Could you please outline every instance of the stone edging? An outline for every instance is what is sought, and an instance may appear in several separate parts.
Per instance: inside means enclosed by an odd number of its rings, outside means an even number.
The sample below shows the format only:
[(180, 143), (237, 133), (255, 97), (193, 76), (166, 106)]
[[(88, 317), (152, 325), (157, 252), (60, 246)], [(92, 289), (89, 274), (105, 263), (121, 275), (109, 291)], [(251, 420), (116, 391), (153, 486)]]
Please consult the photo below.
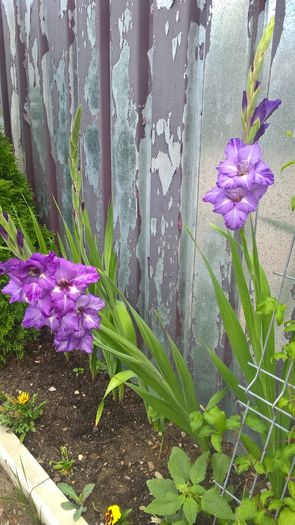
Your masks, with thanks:
[(45, 525), (87, 525), (87, 523), (82, 517), (75, 522), (73, 518), (74, 511), (67, 511), (61, 508), (61, 502), (67, 501), (67, 499), (48, 475), (32, 455), (13, 433), (9, 432), (4, 428), (0, 426), (0, 463), (15, 485), (19, 483), (23, 491), (31, 496), (39, 516)]

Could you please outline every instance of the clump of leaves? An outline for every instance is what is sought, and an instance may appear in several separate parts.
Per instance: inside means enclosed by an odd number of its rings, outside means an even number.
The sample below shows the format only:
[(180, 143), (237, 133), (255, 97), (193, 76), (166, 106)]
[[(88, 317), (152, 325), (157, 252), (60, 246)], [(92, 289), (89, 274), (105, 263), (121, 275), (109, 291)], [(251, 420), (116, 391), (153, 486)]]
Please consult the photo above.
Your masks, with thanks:
[[(206, 477), (210, 456), (210, 451), (205, 452), (192, 464), (186, 453), (181, 449), (177, 447), (173, 447), (168, 464), (168, 469), (172, 479), (152, 479), (147, 482), (148, 488), (155, 499), (144, 509), (146, 513), (157, 515), (164, 517), (167, 524), (177, 523), (183, 525), (194, 525), (199, 514), (203, 513), (211, 515), (223, 520), (235, 521), (235, 517), (229, 504), (216, 487), (211, 487), (207, 489), (204, 482)], [(229, 464), (230, 459), (222, 453), (214, 453), (211, 459), (213, 478), (221, 484), (224, 480)]]
[(4, 393), (2, 397), (2, 402), (0, 406), (0, 424), (12, 430), (19, 438), (22, 443), (28, 432), (36, 432), (35, 422), (43, 414), (44, 407), (47, 402), (46, 400), (37, 405), (37, 394), (33, 394), (32, 398), (27, 392), (22, 392), (16, 397), (10, 396)]
[(66, 483), (61, 482), (57, 485), (64, 495), (71, 499), (73, 501), (68, 501), (61, 503), (61, 507), (66, 510), (75, 510), (73, 518), (76, 522), (81, 516), (81, 515), (87, 511), (87, 507), (84, 505), (86, 500), (91, 494), (96, 484), (91, 483), (85, 485), (81, 494), (79, 496), (72, 486)]
[(52, 468), (60, 473), (60, 474), (69, 475), (72, 471), (76, 462), (74, 459), (70, 459), (68, 450), (67, 445), (62, 445), (60, 448), (60, 454), (61, 458), (57, 461), (53, 461), (53, 460), (49, 463)]

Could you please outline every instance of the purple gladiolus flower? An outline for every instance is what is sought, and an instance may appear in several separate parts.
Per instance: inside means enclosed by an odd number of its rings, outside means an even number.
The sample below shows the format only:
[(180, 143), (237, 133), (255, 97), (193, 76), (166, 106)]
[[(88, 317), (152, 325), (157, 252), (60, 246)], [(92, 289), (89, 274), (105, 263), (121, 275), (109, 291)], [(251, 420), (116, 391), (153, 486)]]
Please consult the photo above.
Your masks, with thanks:
[(19, 277), (23, 282), (27, 284), (42, 281), (47, 281), (53, 288), (54, 282), (54, 274), (57, 268), (57, 258), (54, 252), (52, 252), (48, 255), (38, 253), (34, 253), (30, 258), (23, 262), (20, 268), (19, 273)]
[(69, 312), (61, 318), (61, 326), (65, 332), (71, 333), (77, 337), (82, 337), (85, 332), (99, 327), (100, 321), (100, 317), (98, 316), (98, 312), (105, 307), (105, 303), (99, 298), (91, 294), (87, 295), (83, 295), (75, 302), (75, 310)]
[(268, 186), (274, 183), (274, 177), (268, 166), (262, 160), (260, 147), (258, 144), (246, 145), (238, 138), (234, 138), (229, 141), (225, 150), (226, 160), (220, 162), (217, 167), (218, 173), (217, 185), (225, 190), (231, 190), (237, 188), (243, 188), (247, 190), (251, 190), (257, 185)]
[(254, 138), (254, 142), (257, 142), (261, 136), (262, 136), (269, 125), (270, 124), (265, 122), (279, 106), (281, 103), (281, 99), (271, 100), (264, 98), (260, 104), (256, 108), (253, 114), (250, 124), (251, 124), (251, 127), (258, 118), (260, 122), (260, 127), (257, 132)]
[(94, 267), (75, 264), (58, 257), (53, 253), (46, 255), (35, 253), (27, 260), (23, 261), (16, 258), (0, 264), (0, 275), (6, 273), (11, 277), (9, 282), (1, 291), (11, 296), (10, 302), (18, 301), (29, 303), (23, 321), (23, 326), (27, 328), (33, 327), (39, 329), (47, 325), (55, 335), (54, 342), (58, 351), (65, 351), (80, 350), (88, 353), (92, 353), (93, 341), (91, 330), (99, 328), (101, 317), (97, 314), (106, 304), (99, 297), (84, 294), (88, 285), (95, 282), (99, 279), (99, 275)]
[(81, 264), (75, 264), (61, 258), (57, 258), (57, 268), (54, 275), (55, 281), (55, 285), (52, 291), (52, 295), (54, 299), (59, 300), (66, 296), (74, 300), (76, 300), (86, 289), (88, 285), (94, 283), (99, 279), (99, 275), (95, 268), (90, 266), (85, 266)]
[(214, 207), (213, 211), (224, 216), (225, 225), (232, 230), (240, 229), (245, 223), (250, 212), (254, 212), (260, 199), (266, 191), (268, 187), (256, 185), (251, 191), (241, 187), (229, 190), (216, 186), (203, 197), (203, 201), (212, 203)]

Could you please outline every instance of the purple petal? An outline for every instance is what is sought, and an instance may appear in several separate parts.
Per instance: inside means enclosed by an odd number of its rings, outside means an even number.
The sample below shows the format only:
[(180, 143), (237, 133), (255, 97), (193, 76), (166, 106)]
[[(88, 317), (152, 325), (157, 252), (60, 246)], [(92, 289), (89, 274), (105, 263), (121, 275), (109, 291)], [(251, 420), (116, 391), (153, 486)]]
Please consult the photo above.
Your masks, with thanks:
[(35, 328), (39, 330), (42, 327), (47, 325), (47, 317), (43, 316), (39, 309), (29, 305), (26, 310), (24, 318), (22, 324), (25, 328)]
[(75, 310), (67, 313), (62, 317), (61, 321), (61, 325), (64, 330), (72, 332), (75, 332), (75, 330), (79, 330), (80, 326), (80, 319)]
[(244, 162), (248, 163), (249, 167), (250, 168), (260, 161), (261, 159), (261, 152), (259, 144), (255, 144), (251, 145), (244, 145), (244, 147), (241, 147), (239, 151), (238, 157), (238, 161), (241, 165)]
[(103, 300), (100, 298), (91, 294), (87, 294), (89, 295), (83, 295), (77, 300), (76, 304), (77, 308), (83, 307), (83, 308), (87, 307), (87, 309), (92, 309), (96, 311), (98, 311), (102, 309), (106, 306)]
[(224, 214), (230, 211), (234, 206), (234, 204), (232, 200), (224, 193), (224, 194), (219, 196), (219, 197), (216, 201), (214, 208), (214, 212), (221, 214)]
[(231, 138), (228, 143), (226, 147), (225, 152), (226, 158), (235, 163), (238, 162), (238, 155), (239, 149), (243, 146), (243, 142), (238, 138)]
[(253, 142), (257, 142), (261, 136), (265, 133), (265, 131), (269, 125), (269, 123), (265, 123), (261, 125), (256, 134), (253, 140), (255, 141)]
[(236, 206), (234, 206), (232, 210), (224, 215), (224, 219), (226, 227), (232, 230), (237, 230), (241, 228), (245, 223), (247, 219), (248, 215), (247, 213), (241, 210)]
[(262, 161), (260, 161), (256, 167), (255, 170), (255, 183), (259, 185), (272, 185), (274, 182), (274, 176), (273, 174), (267, 165)]
[(256, 200), (257, 204), (267, 190), (268, 186), (264, 185), (265, 186), (261, 186), (257, 185), (258, 186), (255, 186), (252, 192), (253, 195)]
[(237, 163), (236, 163), (231, 160), (224, 160), (226, 161), (221, 161), (217, 167), (219, 174), (226, 174), (228, 177), (232, 177), (237, 176), (239, 172), (238, 171)]
[(17, 302), (27, 302), (27, 300), (24, 292), (23, 289), (22, 283), (18, 280), (14, 278), (12, 278), (6, 286), (2, 289), (2, 294), (6, 294), (11, 296), (10, 303)]
[(221, 189), (217, 186), (215, 186), (215, 187), (207, 192), (203, 198), (203, 201), (206, 202), (210, 202), (211, 204), (215, 204), (216, 199), (219, 194), (222, 193), (223, 195), (223, 190)]
[(270, 100), (266, 98), (265, 97), (256, 108), (253, 114), (251, 121), (251, 125), (254, 125), (253, 124), (257, 118), (259, 119), (261, 123), (264, 123), (272, 114), (279, 106), (281, 104), (281, 100), (280, 99)]

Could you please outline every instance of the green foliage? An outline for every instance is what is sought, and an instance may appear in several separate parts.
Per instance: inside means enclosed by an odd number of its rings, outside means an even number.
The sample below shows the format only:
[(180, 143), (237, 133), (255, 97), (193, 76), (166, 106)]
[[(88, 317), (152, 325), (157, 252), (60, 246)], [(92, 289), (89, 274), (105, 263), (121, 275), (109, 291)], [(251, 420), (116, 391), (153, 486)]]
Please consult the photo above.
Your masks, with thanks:
[(0, 424), (12, 430), (15, 434), (19, 436), (20, 441), (24, 440), (28, 432), (36, 432), (35, 422), (42, 415), (44, 407), (47, 401), (43, 401), (38, 405), (36, 405), (38, 395), (34, 393), (31, 398), (27, 392), (21, 392), (17, 398), (3, 394), (5, 397), (3, 401), (0, 405)]
[[(207, 488), (209, 476), (208, 467), (210, 459), (210, 451), (205, 452), (192, 463), (185, 452), (181, 448), (173, 447), (168, 464), (168, 469), (172, 479), (153, 479), (146, 482), (151, 493), (155, 499), (144, 509), (146, 513), (158, 515), (165, 518), (165, 523), (172, 524), (194, 525), (199, 514), (205, 514), (217, 517), (217, 519), (235, 521), (235, 516), (226, 500), (216, 487)], [(214, 474), (218, 480), (222, 483), (225, 477), (229, 459), (225, 460), (224, 454), (214, 454)]]
[(95, 484), (90, 483), (85, 485), (81, 494), (79, 496), (72, 486), (66, 483), (58, 483), (59, 488), (65, 496), (71, 499), (74, 503), (69, 501), (61, 503), (61, 507), (65, 510), (75, 510), (73, 517), (74, 521), (78, 521), (82, 514), (86, 512), (88, 508), (84, 504), (87, 499), (93, 491)]
[[(22, 225), (22, 229), (25, 230), (33, 245), (37, 247), (37, 239), (32, 216), (36, 219), (36, 215), (32, 192), (25, 177), (18, 167), (15, 158), (12, 147), (2, 132), (0, 130), (0, 207), (4, 211), (8, 213), (18, 226)], [(18, 303), (9, 304), (9, 298), (0, 293), (0, 316), (1, 320), (0, 329), (0, 366), (4, 365), (10, 354), (18, 357), (22, 357), (24, 352), (24, 345), (29, 341), (37, 337), (37, 332), (34, 330), (23, 329), (21, 325), (26, 306)], [(2, 238), (0, 235), (0, 261), (5, 261), (11, 257), (12, 253), (8, 251)], [(44, 226), (41, 230), (49, 248), (53, 243), (52, 236)], [(0, 288), (2, 289), (8, 279), (3, 275), (0, 279)]]
[(86, 370), (82, 367), (76, 367), (72, 370), (75, 374), (77, 378), (79, 375), (83, 375), (85, 371)]
[(239, 415), (227, 417), (224, 411), (222, 411), (218, 406), (213, 406), (210, 408), (207, 407), (203, 413), (200, 411), (195, 411), (190, 414), (190, 423), (193, 433), (199, 438), (210, 437), (211, 445), (217, 452), (221, 452), (222, 448), (222, 438), (225, 431), (239, 429), (240, 425), (240, 419)]
[(73, 469), (76, 462), (74, 459), (70, 459), (69, 457), (69, 453), (66, 445), (64, 445), (60, 447), (60, 460), (56, 461), (50, 461), (50, 466), (61, 474), (67, 475), (71, 473)]

